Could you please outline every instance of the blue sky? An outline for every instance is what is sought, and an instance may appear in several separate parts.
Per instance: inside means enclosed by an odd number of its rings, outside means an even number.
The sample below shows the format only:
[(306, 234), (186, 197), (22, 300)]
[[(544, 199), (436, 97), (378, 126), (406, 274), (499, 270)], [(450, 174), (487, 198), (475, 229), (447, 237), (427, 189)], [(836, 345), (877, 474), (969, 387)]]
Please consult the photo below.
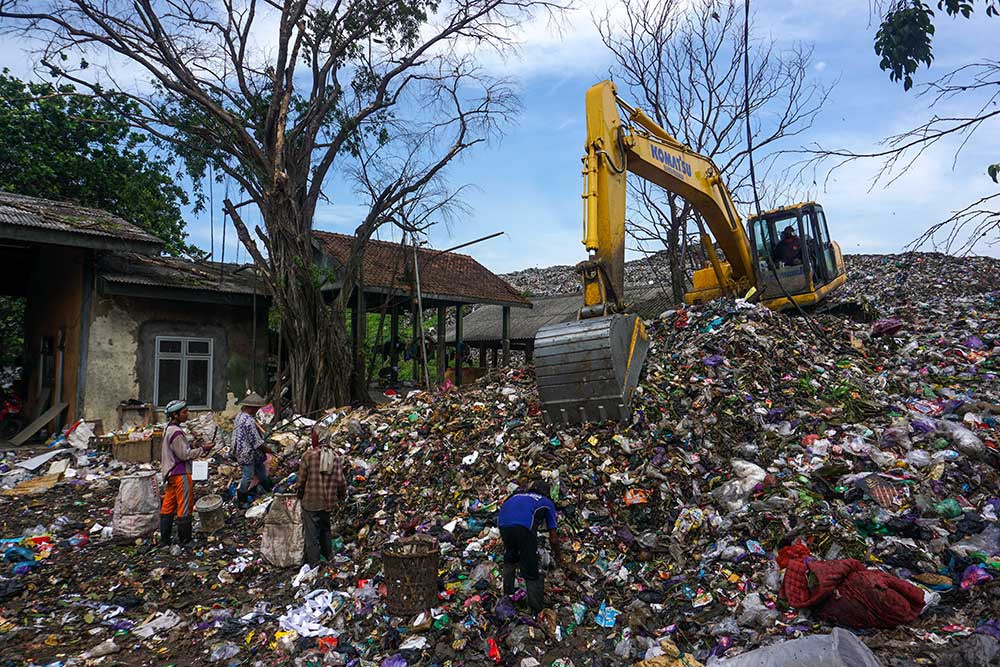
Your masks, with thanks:
[[(592, 25), (591, 12), (607, 6), (598, 0), (588, 0), (557, 26), (541, 20), (525, 27), (518, 54), (485, 63), (491, 70), (516, 78), (524, 110), (500, 140), (476, 149), (450, 168), (449, 181), (453, 186), (470, 185), (462, 198), (470, 211), (450, 225), (432, 228), (429, 239), (434, 247), (444, 248), (501, 230), (507, 234), (464, 250), (496, 272), (556, 264), (571, 264), (585, 258), (581, 240), (580, 159), (584, 137), (584, 90), (607, 76), (611, 62)], [(869, 1), (758, 0), (753, 3), (757, 37), (773, 37), (780, 47), (799, 42), (815, 47), (811, 77), (824, 85), (836, 82), (826, 106), (812, 129), (782, 146), (790, 149), (814, 142), (830, 147), (870, 151), (883, 136), (908, 129), (928, 116), (926, 101), (890, 82), (878, 66), (872, 43), (877, 21), (871, 16)], [(869, 188), (880, 166), (876, 161), (859, 162), (838, 171), (826, 185), (803, 184), (802, 190), (824, 204), (832, 234), (845, 252), (896, 252), (932, 223), (997, 187), (985, 176), (986, 165), (996, 161), (1000, 126), (982, 127), (952, 166), (956, 142), (944, 143), (927, 152), (910, 171), (888, 188)], [(994, 55), (997, 23), (979, 13), (971, 22), (938, 17), (934, 67), (919, 72), (918, 85), (972, 59)], [(351, 233), (363, 211), (348, 189), (331, 184), (328, 191), (333, 201), (319, 209), (315, 223), (317, 229)], [(189, 240), (206, 249), (210, 246), (209, 214), (188, 217)], [(247, 261), (231, 227), (226, 234), (226, 261)], [(222, 215), (215, 213), (216, 259), (220, 257)], [(11, 69), (23, 76), (30, 74), (27, 60), (19, 59)], [(979, 247), (985, 254), (999, 254), (1000, 248)]]
[[(452, 182), (475, 184), (465, 198), (472, 210), (468, 219), (447, 229), (432, 229), (431, 240), (436, 247), (446, 247), (496, 231), (508, 234), (465, 250), (496, 272), (536, 266), (574, 263), (585, 258), (581, 238), (580, 162), (584, 133), (583, 97), (587, 87), (606, 77), (611, 62), (592, 27), (589, 9), (583, 8), (572, 16), (559, 35), (540, 26), (529, 31), (520, 56), (502, 65), (520, 80), (524, 112), (502, 141), (467, 157), (452, 175)], [(811, 130), (783, 146), (792, 149), (808, 142), (868, 152), (885, 135), (905, 130), (927, 117), (926, 102), (888, 80), (872, 48), (874, 30), (867, 0), (837, 3), (796, 0), (777, 2), (761, 0), (754, 3), (758, 36), (770, 36), (786, 47), (797, 41), (815, 46), (812, 77), (825, 84), (836, 82), (826, 107)], [(995, 161), (1000, 128), (983, 127), (962, 153), (952, 169), (955, 141), (933, 148), (890, 188), (868, 188), (880, 165), (874, 161), (857, 162), (836, 172), (825, 186), (806, 184), (802, 187), (824, 205), (833, 234), (845, 252), (897, 252), (930, 224), (997, 187), (985, 176), (985, 165)], [(939, 18), (935, 47), (936, 60), (932, 69), (920, 71), (918, 83), (978, 56), (986, 56), (995, 44), (996, 24), (980, 16), (968, 22)], [(336, 231), (350, 231), (350, 222), (332, 217), (317, 226)], [(999, 248), (982, 247), (979, 251), (995, 255)]]

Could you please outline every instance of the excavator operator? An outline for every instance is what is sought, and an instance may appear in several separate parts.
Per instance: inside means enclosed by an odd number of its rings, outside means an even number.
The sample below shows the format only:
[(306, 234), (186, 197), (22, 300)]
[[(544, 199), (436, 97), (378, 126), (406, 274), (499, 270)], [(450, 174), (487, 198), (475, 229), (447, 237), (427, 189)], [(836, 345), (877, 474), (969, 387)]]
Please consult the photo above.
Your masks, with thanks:
[(774, 248), (773, 256), (775, 260), (787, 266), (796, 265), (801, 264), (801, 245), (800, 240), (793, 226), (789, 225), (781, 232), (781, 240)]

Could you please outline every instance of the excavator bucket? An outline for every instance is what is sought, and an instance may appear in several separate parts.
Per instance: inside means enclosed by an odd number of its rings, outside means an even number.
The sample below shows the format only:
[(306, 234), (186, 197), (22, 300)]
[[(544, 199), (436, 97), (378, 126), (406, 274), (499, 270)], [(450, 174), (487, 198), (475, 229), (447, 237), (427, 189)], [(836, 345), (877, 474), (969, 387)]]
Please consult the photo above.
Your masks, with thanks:
[(567, 424), (631, 419), (630, 402), (650, 343), (641, 318), (631, 314), (616, 314), (611, 316), (581, 320), (542, 328), (537, 333), (534, 345), (534, 363), (542, 412), (549, 423)]

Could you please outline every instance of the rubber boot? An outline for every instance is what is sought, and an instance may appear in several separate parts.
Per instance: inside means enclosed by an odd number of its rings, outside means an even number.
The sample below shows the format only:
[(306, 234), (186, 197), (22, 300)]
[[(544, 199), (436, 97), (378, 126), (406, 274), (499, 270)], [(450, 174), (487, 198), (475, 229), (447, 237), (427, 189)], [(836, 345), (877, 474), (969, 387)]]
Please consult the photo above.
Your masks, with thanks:
[(172, 531), (174, 518), (174, 514), (160, 514), (160, 546), (170, 546), (172, 543)]
[(193, 518), (188, 516), (178, 518), (177, 522), (178, 526), (178, 543), (182, 545), (188, 545), (192, 540), (192, 524)]
[(504, 563), (502, 572), (503, 594), (506, 596), (512, 596), (515, 592), (516, 570), (516, 565), (511, 563)]
[(535, 615), (544, 608), (544, 580), (541, 574), (538, 579), (530, 580), (525, 580), (527, 594), (526, 599), (531, 610)]
[(249, 493), (237, 491), (237, 504), (240, 509), (248, 509), (250, 506)]

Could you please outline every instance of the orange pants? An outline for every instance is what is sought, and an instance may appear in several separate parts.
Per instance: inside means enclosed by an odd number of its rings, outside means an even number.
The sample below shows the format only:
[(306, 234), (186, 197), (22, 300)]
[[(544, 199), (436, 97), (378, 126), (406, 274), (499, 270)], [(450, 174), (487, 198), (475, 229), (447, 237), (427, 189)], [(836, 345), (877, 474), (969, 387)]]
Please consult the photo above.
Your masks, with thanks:
[(192, 516), (194, 505), (193, 483), (191, 474), (184, 475), (174, 475), (169, 477), (162, 500), (160, 513), (164, 515), (175, 515), (179, 518)]

